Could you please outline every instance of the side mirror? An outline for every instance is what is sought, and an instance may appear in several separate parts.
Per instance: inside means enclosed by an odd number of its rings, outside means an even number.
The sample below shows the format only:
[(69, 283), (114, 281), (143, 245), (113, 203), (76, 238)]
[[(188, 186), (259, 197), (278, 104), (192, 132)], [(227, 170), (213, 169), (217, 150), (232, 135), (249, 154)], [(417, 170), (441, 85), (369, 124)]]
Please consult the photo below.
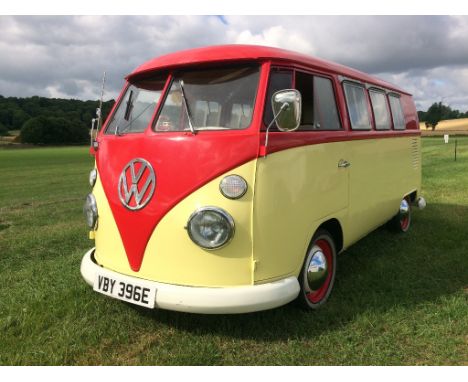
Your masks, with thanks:
[(272, 97), (272, 108), (275, 116), (277, 128), (281, 131), (294, 131), (299, 127), (301, 118), (301, 95), (299, 91), (294, 89), (286, 89), (274, 93)]

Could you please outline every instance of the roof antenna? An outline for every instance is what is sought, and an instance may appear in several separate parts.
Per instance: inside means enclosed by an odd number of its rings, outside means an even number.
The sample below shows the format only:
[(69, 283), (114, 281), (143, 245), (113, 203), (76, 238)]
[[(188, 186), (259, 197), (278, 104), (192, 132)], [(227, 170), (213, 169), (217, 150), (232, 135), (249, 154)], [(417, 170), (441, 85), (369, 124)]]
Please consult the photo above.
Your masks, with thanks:
[[(96, 141), (97, 134), (100, 130), (102, 126), (102, 109), (103, 99), (105, 87), (106, 75), (106, 71), (104, 71), (103, 74), (100, 99), (99, 106), (96, 110), (96, 118), (92, 118), (92, 126), (90, 136), (91, 134), (91, 147), (95, 150), (97, 150), (99, 146), (97, 139)], [(94, 132), (96, 124), (96, 120), (97, 122), (96, 133)]]

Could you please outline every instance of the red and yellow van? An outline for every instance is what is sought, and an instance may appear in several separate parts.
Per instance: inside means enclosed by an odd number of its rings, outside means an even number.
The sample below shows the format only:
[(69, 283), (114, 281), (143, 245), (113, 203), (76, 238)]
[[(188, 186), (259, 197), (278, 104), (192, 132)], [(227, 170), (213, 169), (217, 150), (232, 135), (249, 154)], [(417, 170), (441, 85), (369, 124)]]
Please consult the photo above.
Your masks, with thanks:
[(95, 158), (95, 167), (90, 174), (91, 193), (87, 196), (84, 209), (94, 247), (85, 254), (81, 266), (82, 277), (96, 292), (146, 307), (198, 313), (241, 313), (276, 308), (297, 298), (306, 308), (315, 309), (326, 301), (333, 287), (338, 254), (376, 228), (391, 220), (398, 230), (406, 232), (410, 227), (412, 204), (423, 208), (426, 201), (420, 196), (421, 178), (420, 133), (416, 110), (411, 95), (393, 85), (341, 65), (285, 50), (256, 46), (231, 45), (200, 48), (162, 56), (145, 63), (128, 76), (123, 90), (114, 108), (97, 135), (91, 151)]

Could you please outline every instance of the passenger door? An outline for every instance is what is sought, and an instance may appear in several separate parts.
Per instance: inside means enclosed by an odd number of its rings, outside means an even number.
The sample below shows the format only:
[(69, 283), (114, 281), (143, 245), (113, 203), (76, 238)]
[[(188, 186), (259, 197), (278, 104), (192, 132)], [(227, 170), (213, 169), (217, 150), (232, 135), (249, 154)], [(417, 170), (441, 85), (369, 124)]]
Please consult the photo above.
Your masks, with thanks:
[[(254, 258), (256, 262), (254, 280), (258, 282), (294, 275), (299, 272), (312, 236), (317, 228), (323, 221), (333, 217), (345, 220), (348, 206), (348, 168), (338, 167), (339, 162), (347, 157), (347, 143), (339, 141), (347, 134), (341, 127), (340, 117), (337, 111), (332, 79), (297, 71), (295, 78), (295, 88), (301, 92), (303, 109), (300, 129), (294, 132), (271, 132), (269, 136), (268, 153), (266, 158), (259, 158), (257, 166), (254, 206)], [(270, 78), (270, 85), (266, 101), (268, 106), (272, 94), (279, 89), (272, 86), (280, 82), (273, 72)], [(267, 107), (265, 115), (265, 125), (271, 121), (272, 116)], [(284, 72), (277, 73), (283, 80), (286, 76)]]

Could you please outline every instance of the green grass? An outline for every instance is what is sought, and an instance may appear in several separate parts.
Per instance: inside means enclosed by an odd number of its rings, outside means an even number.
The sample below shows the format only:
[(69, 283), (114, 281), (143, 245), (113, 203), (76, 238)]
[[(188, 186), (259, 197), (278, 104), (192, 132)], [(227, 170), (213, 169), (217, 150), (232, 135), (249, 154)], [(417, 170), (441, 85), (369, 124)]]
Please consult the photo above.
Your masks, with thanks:
[(468, 331), (468, 138), (459, 138), (458, 162), (453, 162), (453, 145), (444, 145), (441, 138), (423, 139), (423, 192), (428, 202), (428, 208), (414, 213), (411, 233), (400, 236), (380, 227), (340, 256), (335, 289), (328, 303), (317, 312), (305, 313), (291, 304), (271, 311), (242, 315), (207, 316), (138, 308), (97, 294), (81, 280), (79, 269), (81, 257), (92, 244), (87, 238), (87, 232), (81, 210), (84, 197), (89, 190), (87, 176), (93, 162), (85, 147), (0, 150), (0, 365), (66, 364), (239, 365), (340, 365), (373, 364), (380, 365), (445, 364), (468, 365)]

